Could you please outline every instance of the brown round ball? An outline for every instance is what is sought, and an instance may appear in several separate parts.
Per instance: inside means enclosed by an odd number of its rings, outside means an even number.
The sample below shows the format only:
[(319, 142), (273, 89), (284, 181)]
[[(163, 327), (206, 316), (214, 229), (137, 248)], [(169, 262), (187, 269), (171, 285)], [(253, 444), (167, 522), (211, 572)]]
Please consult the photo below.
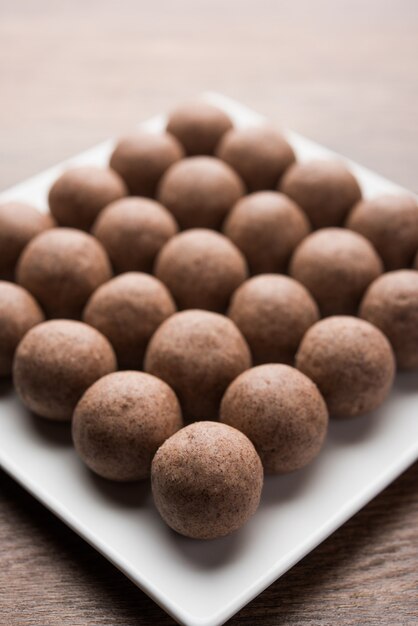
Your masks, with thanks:
[(300, 346), (296, 356), (296, 367), (313, 381), (317, 385), (325, 400), (331, 417), (341, 418), (357, 416), (374, 410), (382, 404), (391, 389), (395, 372), (395, 361), (391, 347), (387, 339), (375, 326), (357, 318), (346, 316), (334, 316), (318, 322), (308, 330)]
[(304, 210), (314, 229), (342, 225), (352, 206), (361, 199), (361, 190), (356, 179), (342, 162), (335, 160), (313, 160), (301, 163), (296, 163), (288, 169), (279, 184), (279, 190), (289, 196)]
[(26, 332), (36, 325), (44, 321), (44, 315), (37, 303), (30, 293), (21, 287), (10, 282), (0, 281), (0, 377), (11, 375), (13, 359), (17, 346)]
[(151, 463), (156, 452), (166, 439), (179, 430), (182, 425), (181, 411), (177, 398), (168, 385), (153, 376), (140, 372), (125, 371), (108, 374), (96, 382), (86, 391), (76, 406), (72, 423), (72, 435), (75, 448), (79, 456), (92, 471), (104, 478), (116, 481), (133, 481), (145, 479), (150, 475)]
[(83, 393), (98, 379), (116, 369), (116, 359), (113, 349), (105, 337), (95, 329), (81, 322), (66, 320), (50, 320), (34, 327), (23, 338), (16, 351), (13, 367), (13, 377), (16, 390), (25, 406), (36, 414), (55, 421), (70, 420), (76, 405)]
[(144, 131), (138, 131), (130, 135), (120, 138), (110, 158), (110, 167), (118, 173), (125, 182), (131, 195), (151, 197), (155, 196), (158, 184), (162, 176), (171, 165), (181, 159), (184, 155), (183, 149), (175, 137), (167, 133), (152, 133)]
[(413, 268), (418, 270), (418, 250), (414, 260), (413, 267)]
[(84, 322), (94, 327), (107, 337), (115, 351), (120, 369), (141, 369), (147, 345), (152, 335), (162, 322), (177, 311), (174, 302), (169, 292), (161, 282), (152, 276), (143, 273), (129, 272), (121, 275), (100, 286), (93, 294), (89, 300), (84, 310), (83, 317)]
[(228, 315), (238, 327), (247, 341), (252, 353), (254, 364), (271, 363), (279, 362), (293, 364), (295, 353), (304, 334), (319, 318), (318, 307), (307, 290), (299, 283), (291, 278), (282, 275), (264, 274), (250, 279), (241, 285), (234, 294), (228, 311)]
[(367, 290), (362, 301), (359, 312), (360, 317), (370, 322), (379, 328), (389, 340), (394, 351), (398, 367), (405, 370), (418, 368), (418, 271), (412, 270), (399, 270), (386, 273), (374, 281)]
[(235, 289), (247, 279), (248, 273), (246, 262), (243, 256), (233, 243), (219, 233), (205, 229), (191, 229), (175, 236), (162, 248), (155, 265), (155, 274), (169, 289), (180, 309), (200, 308), (220, 312), (224, 312)]
[(200, 155), (205, 154), (212, 155), (217, 145), (225, 132), (232, 128), (232, 123), (227, 114), (215, 106), (203, 101), (192, 101), (180, 105), (169, 114), (167, 124), (167, 131), (174, 135), (183, 146), (187, 155)]
[(274, 272), (282, 272), (286, 271), (290, 257), (295, 248), (310, 231), (310, 226), (306, 217), (296, 204), (284, 195), (273, 191), (261, 191), (249, 195), (239, 200), (226, 219), (223, 228), (224, 234), (233, 241), (245, 256), (252, 274)]
[(43, 231), (53, 227), (55, 222), (50, 215), (40, 213), (36, 208), (24, 203), (13, 201), (0, 205), (0, 278), (13, 279), (14, 277), (16, 264), (21, 253), (30, 240)]
[(165, 243), (179, 231), (177, 225), (171, 214), (160, 204), (151, 199), (131, 197), (119, 200), (107, 206), (96, 221), (93, 227), (92, 232), (105, 248), (116, 272), (139, 271), (151, 272), (156, 256)]
[(411, 266), (416, 251), (418, 247), (418, 204), (414, 196), (404, 195), (385, 195), (363, 200), (354, 206), (348, 217), (346, 227), (363, 235), (372, 243), (379, 254), (387, 271)]
[(187, 426), (171, 437), (159, 448), (152, 463), (151, 475), (152, 489), (155, 504), (163, 520), (175, 531), (185, 536), (197, 539), (215, 539), (229, 534), (244, 525), (258, 508), (263, 484), (263, 470), (261, 462), (253, 445), (246, 436), (237, 430), (226, 425), (212, 422), (201, 422)]
[(383, 270), (382, 262), (371, 244), (363, 236), (348, 230), (340, 228), (326, 228), (315, 232), (305, 238), (295, 251), (290, 264), (290, 275), (303, 284), (310, 292), (319, 306), (322, 316), (346, 314), (356, 314), (361, 299), (367, 287)]
[(216, 152), (217, 156), (234, 168), (242, 178), (249, 192), (267, 189), (275, 189), (280, 178), (288, 167), (295, 161), (295, 155), (292, 148), (281, 133), (268, 125), (260, 125), (251, 127), (229, 130), (221, 141)]
[(75, 229), (55, 228), (44, 232), (33, 239), (24, 250), (19, 260), (16, 274), (17, 282), (28, 290), (38, 301), (48, 317), (80, 318), (83, 309), (89, 297), (98, 286), (112, 278), (112, 272), (109, 260), (105, 251), (102, 246), (95, 238), (88, 234)]
[(244, 187), (238, 175), (227, 165), (221, 161), (212, 157), (198, 156), (185, 159), (171, 166), (161, 180), (158, 192), (158, 200), (173, 214), (181, 229), (193, 228), (197, 227), (219, 229), (224, 219), (235, 203), (244, 193)]
[(49, 204), (51, 212), (60, 226), (89, 230), (102, 209), (110, 203), (122, 197), (127, 195), (127, 189), (124, 182), (118, 174), (109, 168), (102, 168), (91, 166), (82, 166), (67, 170), (58, 178), (52, 186), (49, 193)]
[(224, 316), (212, 312), (196, 310), (189, 310), (175, 314), (169, 318), (157, 329), (148, 346), (145, 359), (145, 370), (167, 382), (174, 390), (180, 401), (184, 417), (187, 421), (210, 420), (217, 420), (222, 394), (233, 379), (251, 366), (251, 357), (247, 343), (233, 322)]
[(288, 473), (304, 467), (318, 455), (326, 435), (328, 424), (328, 411), (324, 400), (315, 384), (301, 372), (287, 365), (276, 364), (260, 365), (247, 371), (230, 384), (222, 400), (220, 417), (221, 421), (243, 432), (253, 443), (261, 459), (265, 473)]

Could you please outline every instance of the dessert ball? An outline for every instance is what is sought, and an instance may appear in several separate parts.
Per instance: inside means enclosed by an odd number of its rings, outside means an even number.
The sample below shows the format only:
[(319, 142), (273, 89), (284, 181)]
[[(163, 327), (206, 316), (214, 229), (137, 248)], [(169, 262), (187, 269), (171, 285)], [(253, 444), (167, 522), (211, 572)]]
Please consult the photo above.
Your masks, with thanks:
[(217, 150), (217, 156), (234, 168), (242, 178), (249, 192), (267, 189), (275, 189), (280, 178), (291, 163), (295, 162), (295, 155), (291, 147), (282, 134), (273, 127), (265, 125), (229, 130), (222, 139)]
[(325, 400), (331, 417), (341, 418), (357, 416), (372, 411), (381, 405), (391, 389), (395, 372), (395, 363), (391, 346), (383, 333), (374, 326), (363, 320), (347, 316), (334, 316), (318, 322), (308, 330), (300, 346), (296, 356), (296, 367), (313, 381), (317, 385)]
[(359, 315), (379, 328), (389, 340), (394, 351), (398, 367), (404, 370), (418, 368), (418, 271), (412, 270), (399, 270), (386, 273), (372, 283), (365, 294), (360, 307)]
[(173, 217), (162, 205), (151, 199), (131, 197), (122, 199), (108, 205), (100, 215), (93, 227), (92, 232), (105, 248), (116, 272), (140, 271), (151, 272), (157, 254), (165, 243), (178, 232), (178, 227)]
[(197, 227), (219, 229), (225, 217), (235, 203), (244, 193), (244, 188), (242, 182), (236, 173), (227, 165), (221, 161), (212, 157), (202, 156), (197, 156), (185, 159), (171, 166), (162, 179), (159, 187), (158, 196), (159, 201), (173, 214), (181, 229), (193, 228)]
[(180, 105), (169, 114), (167, 125), (167, 131), (174, 135), (182, 145), (187, 155), (212, 155), (217, 145), (225, 132), (232, 128), (232, 123), (228, 115), (218, 108), (210, 104), (203, 101), (192, 101)]
[(21, 253), (30, 240), (40, 233), (54, 226), (54, 221), (49, 214), (43, 214), (34, 207), (28, 204), (13, 201), (0, 205), (0, 278), (11, 280), (14, 278), (16, 264)]
[(148, 346), (145, 359), (145, 370), (167, 382), (178, 396), (185, 419), (191, 421), (218, 419), (218, 412), (223, 393), (232, 380), (251, 366), (251, 357), (247, 343), (234, 323), (224, 316), (207, 311), (189, 310), (175, 314), (169, 318), (157, 329)]
[(238, 327), (247, 341), (251, 351), (254, 364), (271, 363), (280, 362), (293, 364), (295, 354), (304, 334), (319, 318), (319, 313), (317, 305), (305, 287), (291, 278), (282, 275), (264, 274), (252, 278), (241, 285), (234, 294), (228, 311), (228, 315)]
[(181, 410), (176, 396), (167, 384), (155, 377), (141, 372), (124, 371), (112, 373), (95, 382), (84, 394), (78, 403), (74, 413), (72, 424), (72, 435), (75, 448), (79, 456), (92, 471), (104, 478), (116, 481), (133, 481), (147, 478), (150, 474), (151, 462), (157, 450), (165, 440), (176, 432), (182, 425)]
[(116, 369), (116, 359), (113, 349), (105, 337), (95, 329), (81, 322), (66, 320), (50, 320), (34, 327), (23, 338), (16, 351), (13, 367), (13, 377), (16, 390), (25, 406), (38, 415), (56, 421), (70, 420), (76, 405), (83, 393), (98, 379)]
[(185, 536), (197, 539), (214, 539), (224, 536), (241, 527), (255, 512), (259, 504), (263, 482), (263, 471), (261, 462), (253, 445), (246, 436), (237, 430), (226, 425), (212, 422), (200, 422), (185, 427), (168, 439), (159, 449), (153, 459), (151, 473), (152, 490), (155, 504), (163, 520), (175, 531)]
[(162, 249), (155, 264), (155, 274), (167, 287), (171, 292), (177, 304), (180, 309), (200, 308), (220, 312), (224, 312), (235, 289), (247, 279), (248, 273), (246, 262), (243, 256), (233, 243), (219, 233), (206, 229), (192, 229), (174, 236)]
[(93, 294), (87, 304), (83, 314), (83, 320), (88, 324), (94, 327), (107, 337), (115, 351), (120, 369), (141, 369), (146, 348), (152, 335), (162, 322), (176, 311), (174, 302), (169, 292), (159, 280), (147, 274), (136, 272), (129, 272), (121, 275), (100, 286)]
[(34, 326), (44, 321), (44, 316), (39, 306), (31, 294), (21, 287), (10, 282), (0, 281), (0, 377), (11, 375), (14, 354), (17, 346), (24, 335)]
[(285, 272), (291, 255), (295, 248), (310, 231), (310, 226), (306, 217), (296, 204), (283, 194), (271, 191), (260, 191), (249, 195), (239, 200), (226, 219), (223, 228), (224, 234), (233, 241), (245, 256), (252, 274), (275, 272)]
[(413, 268), (418, 270), (418, 250), (414, 260)]
[(279, 189), (291, 198), (304, 210), (314, 229), (342, 225), (348, 213), (353, 206), (361, 197), (361, 190), (356, 179), (342, 162), (335, 160), (314, 160), (302, 163), (296, 163), (289, 168), (280, 182)]
[(221, 421), (243, 432), (253, 443), (261, 459), (265, 473), (287, 473), (301, 468), (313, 460), (319, 452), (326, 436), (328, 421), (328, 411), (324, 400), (315, 384), (301, 372), (287, 365), (277, 364), (268, 364), (253, 368), (243, 373), (230, 384), (222, 400), (220, 417)]
[(89, 297), (97, 287), (112, 277), (112, 272), (109, 260), (103, 247), (95, 238), (88, 234), (74, 229), (60, 228), (55, 228), (44, 232), (33, 239), (24, 250), (19, 260), (16, 274), (18, 283), (29, 291), (38, 301), (48, 317), (80, 318), (83, 309)]
[(124, 181), (131, 195), (151, 197), (155, 196), (157, 186), (162, 176), (171, 165), (181, 159), (184, 155), (183, 149), (175, 137), (167, 133), (153, 133), (142, 131), (138, 131), (130, 135), (120, 138), (110, 158), (110, 167), (118, 173)]
[(90, 166), (82, 166), (65, 171), (56, 181), (51, 188), (49, 194), (49, 204), (51, 212), (60, 226), (64, 226), (86, 230), (90, 229), (98, 215), (105, 206), (127, 194), (127, 189), (123, 181), (117, 173), (110, 169)]
[(418, 247), (418, 204), (414, 196), (404, 195), (385, 195), (363, 200), (355, 205), (348, 217), (346, 226), (364, 236), (374, 245), (384, 264), (386, 270), (394, 270), (411, 266), (416, 251)]
[(319, 306), (322, 316), (346, 314), (356, 314), (361, 299), (367, 287), (383, 270), (382, 263), (371, 243), (361, 235), (342, 228), (326, 228), (313, 233), (303, 240), (296, 249), (290, 263), (290, 275), (303, 284), (310, 292)]

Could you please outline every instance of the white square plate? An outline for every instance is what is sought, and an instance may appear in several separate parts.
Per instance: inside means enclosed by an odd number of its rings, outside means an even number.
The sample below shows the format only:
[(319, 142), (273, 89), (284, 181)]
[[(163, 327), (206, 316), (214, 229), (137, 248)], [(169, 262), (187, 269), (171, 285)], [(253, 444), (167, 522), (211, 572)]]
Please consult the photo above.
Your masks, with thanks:
[[(0, 393), (0, 461), (3, 468), (45, 505), (114, 564), (179, 622), (188, 626), (216, 626), (223, 623), (334, 531), (401, 473), (418, 457), (418, 374), (399, 375), (391, 396), (382, 409), (368, 416), (344, 422), (332, 423), (325, 447), (316, 461), (305, 469), (287, 477), (267, 477), (260, 509), (244, 528), (227, 538), (209, 542), (188, 540), (173, 533), (162, 522), (153, 506), (147, 486), (111, 484), (94, 477), (77, 458), (71, 446), (68, 425), (52, 424), (33, 417), (19, 404), (12, 392)], [(12, 198), (30, 202), (45, 208), (48, 188), (59, 172), (70, 164), (106, 164), (113, 142), (108, 141), (1, 194), (0, 201)], [(229, 113), (237, 125), (258, 124), (263, 118), (244, 106), (217, 94), (205, 94), (205, 98)], [(349, 161), (350, 166), (358, 177), (366, 196), (389, 191), (400, 191), (399, 187)], [(300, 160), (333, 155), (330, 151), (294, 133), (287, 134)], [(163, 116), (145, 122), (144, 127), (157, 132), (164, 126)]]

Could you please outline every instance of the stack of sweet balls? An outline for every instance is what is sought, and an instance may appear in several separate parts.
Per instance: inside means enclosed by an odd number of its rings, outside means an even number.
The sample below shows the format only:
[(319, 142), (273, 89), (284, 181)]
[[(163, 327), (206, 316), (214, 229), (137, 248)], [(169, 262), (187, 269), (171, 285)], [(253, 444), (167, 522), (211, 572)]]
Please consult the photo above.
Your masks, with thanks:
[(151, 480), (154, 502), (165, 523), (184, 536), (207, 539), (224, 536), (242, 526), (258, 508), (264, 473), (283, 474), (303, 468), (318, 455), (327, 433), (328, 418), (354, 418), (379, 408), (391, 389), (396, 369), (418, 369), (418, 205), (413, 195), (389, 195), (365, 199), (354, 175), (341, 160), (299, 161), (285, 137), (267, 124), (245, 128), (236, 128), (225, 113), (209, 104), (194, 101), (171, 112), (165, 131), (157, 135), (140, 131), (118, 140), (106, 168), (82, 167), (65, 170), (49, 190), (49, 216), (25, 204), (7, 203), (0, 207), (0, 346), (0, 375), (12, 375), (18, 396), (29, 410), (49, 420), (71, 420), (75, 450), (90, 470), (111, 481)]

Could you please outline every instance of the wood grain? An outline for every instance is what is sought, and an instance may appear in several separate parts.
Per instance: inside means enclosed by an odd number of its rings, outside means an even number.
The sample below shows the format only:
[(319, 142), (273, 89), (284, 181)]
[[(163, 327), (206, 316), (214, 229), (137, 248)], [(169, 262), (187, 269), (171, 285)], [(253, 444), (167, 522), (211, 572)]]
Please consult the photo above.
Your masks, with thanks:
[[(418, 123), (417, 37), (418, 3), (413, 0), (261, 0), (210, 0), (154, 0), (150, 4), (131, 0), (78, 0), (66, 3), (49, 0), (0, 0), (0, 188), (6, 187), (111, 135), (122, 133), (143, 118), (167, 109), (178, 101), (208, 89), (224, 92), (267, 114), (273, 121), (293, 128), (378, 171), (417, 192)], [(418, 465), (414, 466), (335, 534), (229, 622), (234, 624), (280, 625), (415, 625), (418, 621)], [(4, 474), (0, 474), (0, 625), (9, 626), (169, 625), (174, 622), (122, 575)]]

